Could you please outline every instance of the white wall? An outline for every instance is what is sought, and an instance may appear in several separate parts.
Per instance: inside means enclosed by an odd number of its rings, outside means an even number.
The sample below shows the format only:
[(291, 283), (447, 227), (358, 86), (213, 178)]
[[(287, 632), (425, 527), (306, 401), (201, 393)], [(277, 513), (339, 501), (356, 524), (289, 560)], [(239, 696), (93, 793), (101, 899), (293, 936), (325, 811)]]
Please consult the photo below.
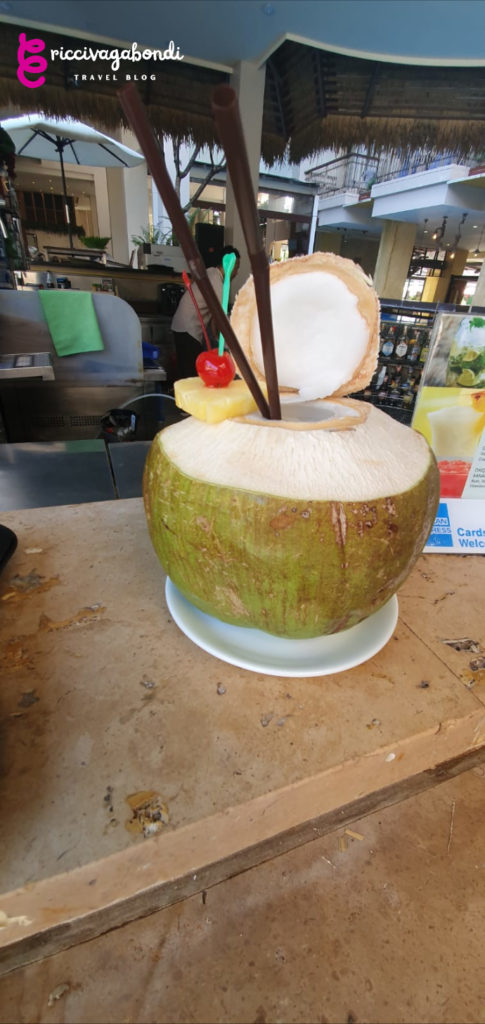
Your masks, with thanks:
[(148, 210), (147, 171), (145, 162), (136, 167), (127, 169), (111, 168), (106, 169), (107, 192), (110, 226), (112, 256), (119, 262), (129, 264), (131, 252), (135, 247), (130, 236), (139, 234), (142, 227), (148, 226)]

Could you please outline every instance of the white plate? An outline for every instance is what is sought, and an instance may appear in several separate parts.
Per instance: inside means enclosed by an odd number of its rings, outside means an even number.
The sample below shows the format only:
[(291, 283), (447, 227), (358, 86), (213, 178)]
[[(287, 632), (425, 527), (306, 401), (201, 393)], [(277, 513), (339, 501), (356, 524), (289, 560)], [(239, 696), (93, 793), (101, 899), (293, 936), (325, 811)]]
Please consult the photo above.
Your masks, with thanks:
[(197, 645), (220, 660), (242, 668), (271, 675), (294, 677), (305, 677), (325, 675), (343, 671), (364, 663), (382, 649), (392, 636), (398, 619), (398, 599), (394, 595), (381, 609), (357, 625), (337, 634), (302, 640), (280, 638), (259, 630), (231, 625), (200, 611), (185, 598), (168, 577), (166, 584), (166, 601), (172, 617), (183, 633)]

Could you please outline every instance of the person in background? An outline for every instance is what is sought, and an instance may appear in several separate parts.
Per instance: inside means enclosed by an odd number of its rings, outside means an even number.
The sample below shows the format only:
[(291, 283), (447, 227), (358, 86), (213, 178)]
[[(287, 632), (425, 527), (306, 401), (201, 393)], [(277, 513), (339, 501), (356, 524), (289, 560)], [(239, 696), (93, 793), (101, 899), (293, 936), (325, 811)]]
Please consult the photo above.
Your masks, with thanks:
[[(171, 324), (175, 347), (177, 366), (177, 379), (196, 376), (195, 362), (197, 357), (205, 346), (202, 328), (191, 297), (186, 290), (180, 301)], [(211, 284), (220, 302), (222, 303), (224, 272), (222, 264), (223, 258), (227, 253), (236, 253), (236, 262), (231, 277), (235, 277), (238, 273), (240, 262), (240, 252), (232, 246), (228, 245), (222, 250), (218, 265), (207, 269), (207, 274)], [(217, 332), (211, 323), (210, 313), (204, 298), (195, 283), (193, 289), (202, 318), (209, 333), (213, 335), (214, 345)]]

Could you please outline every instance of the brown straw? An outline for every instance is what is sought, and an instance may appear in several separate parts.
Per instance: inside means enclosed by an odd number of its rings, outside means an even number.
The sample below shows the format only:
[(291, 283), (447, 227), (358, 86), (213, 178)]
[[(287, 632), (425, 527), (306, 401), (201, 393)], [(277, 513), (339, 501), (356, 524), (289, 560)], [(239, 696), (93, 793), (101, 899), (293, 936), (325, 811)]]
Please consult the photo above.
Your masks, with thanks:
[(191, 234), (177, 195), (170, 179), (160, 147), (149, 121), (145, 108), (134, 83), (130, 83), (117, 93), (128, 121), (137, 138), (158, 191), (161, 196), (171, 221), (174, 232), (183, 251), (192, 279), (196, 281), (218, 330), (222, 333), (239, 370), (249, 389), (263, 417), (270, 418), (270, 411), (268, 403), (216, 295), (208, 277), (202, 258)]
[(216, 88), (213, 95), (212, 106), (234, 191), (235, 198), (252, 268), (261, 340), (271, 419), (281, 419), (271, 307), (269, 267), (266, 254), (261, 242), (256, 204), (236, 93), (229, 85), (223, 84)]

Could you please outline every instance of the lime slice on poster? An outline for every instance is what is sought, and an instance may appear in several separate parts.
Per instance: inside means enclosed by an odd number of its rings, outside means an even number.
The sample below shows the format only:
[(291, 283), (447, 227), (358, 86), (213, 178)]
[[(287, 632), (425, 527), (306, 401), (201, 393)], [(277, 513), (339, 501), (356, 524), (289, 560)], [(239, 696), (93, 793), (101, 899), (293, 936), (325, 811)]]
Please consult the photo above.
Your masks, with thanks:
[(469, 369), (464, 369), (459, 376), (457, 380), (457, 384), (464, 386), (473, 386), (475, 383), (475, 374)]
[(472, 349), (467, 349), (464, 353), (462, 357), (462, 363), (472, 363), (478, 358), (479, 354), (478, 352)]

